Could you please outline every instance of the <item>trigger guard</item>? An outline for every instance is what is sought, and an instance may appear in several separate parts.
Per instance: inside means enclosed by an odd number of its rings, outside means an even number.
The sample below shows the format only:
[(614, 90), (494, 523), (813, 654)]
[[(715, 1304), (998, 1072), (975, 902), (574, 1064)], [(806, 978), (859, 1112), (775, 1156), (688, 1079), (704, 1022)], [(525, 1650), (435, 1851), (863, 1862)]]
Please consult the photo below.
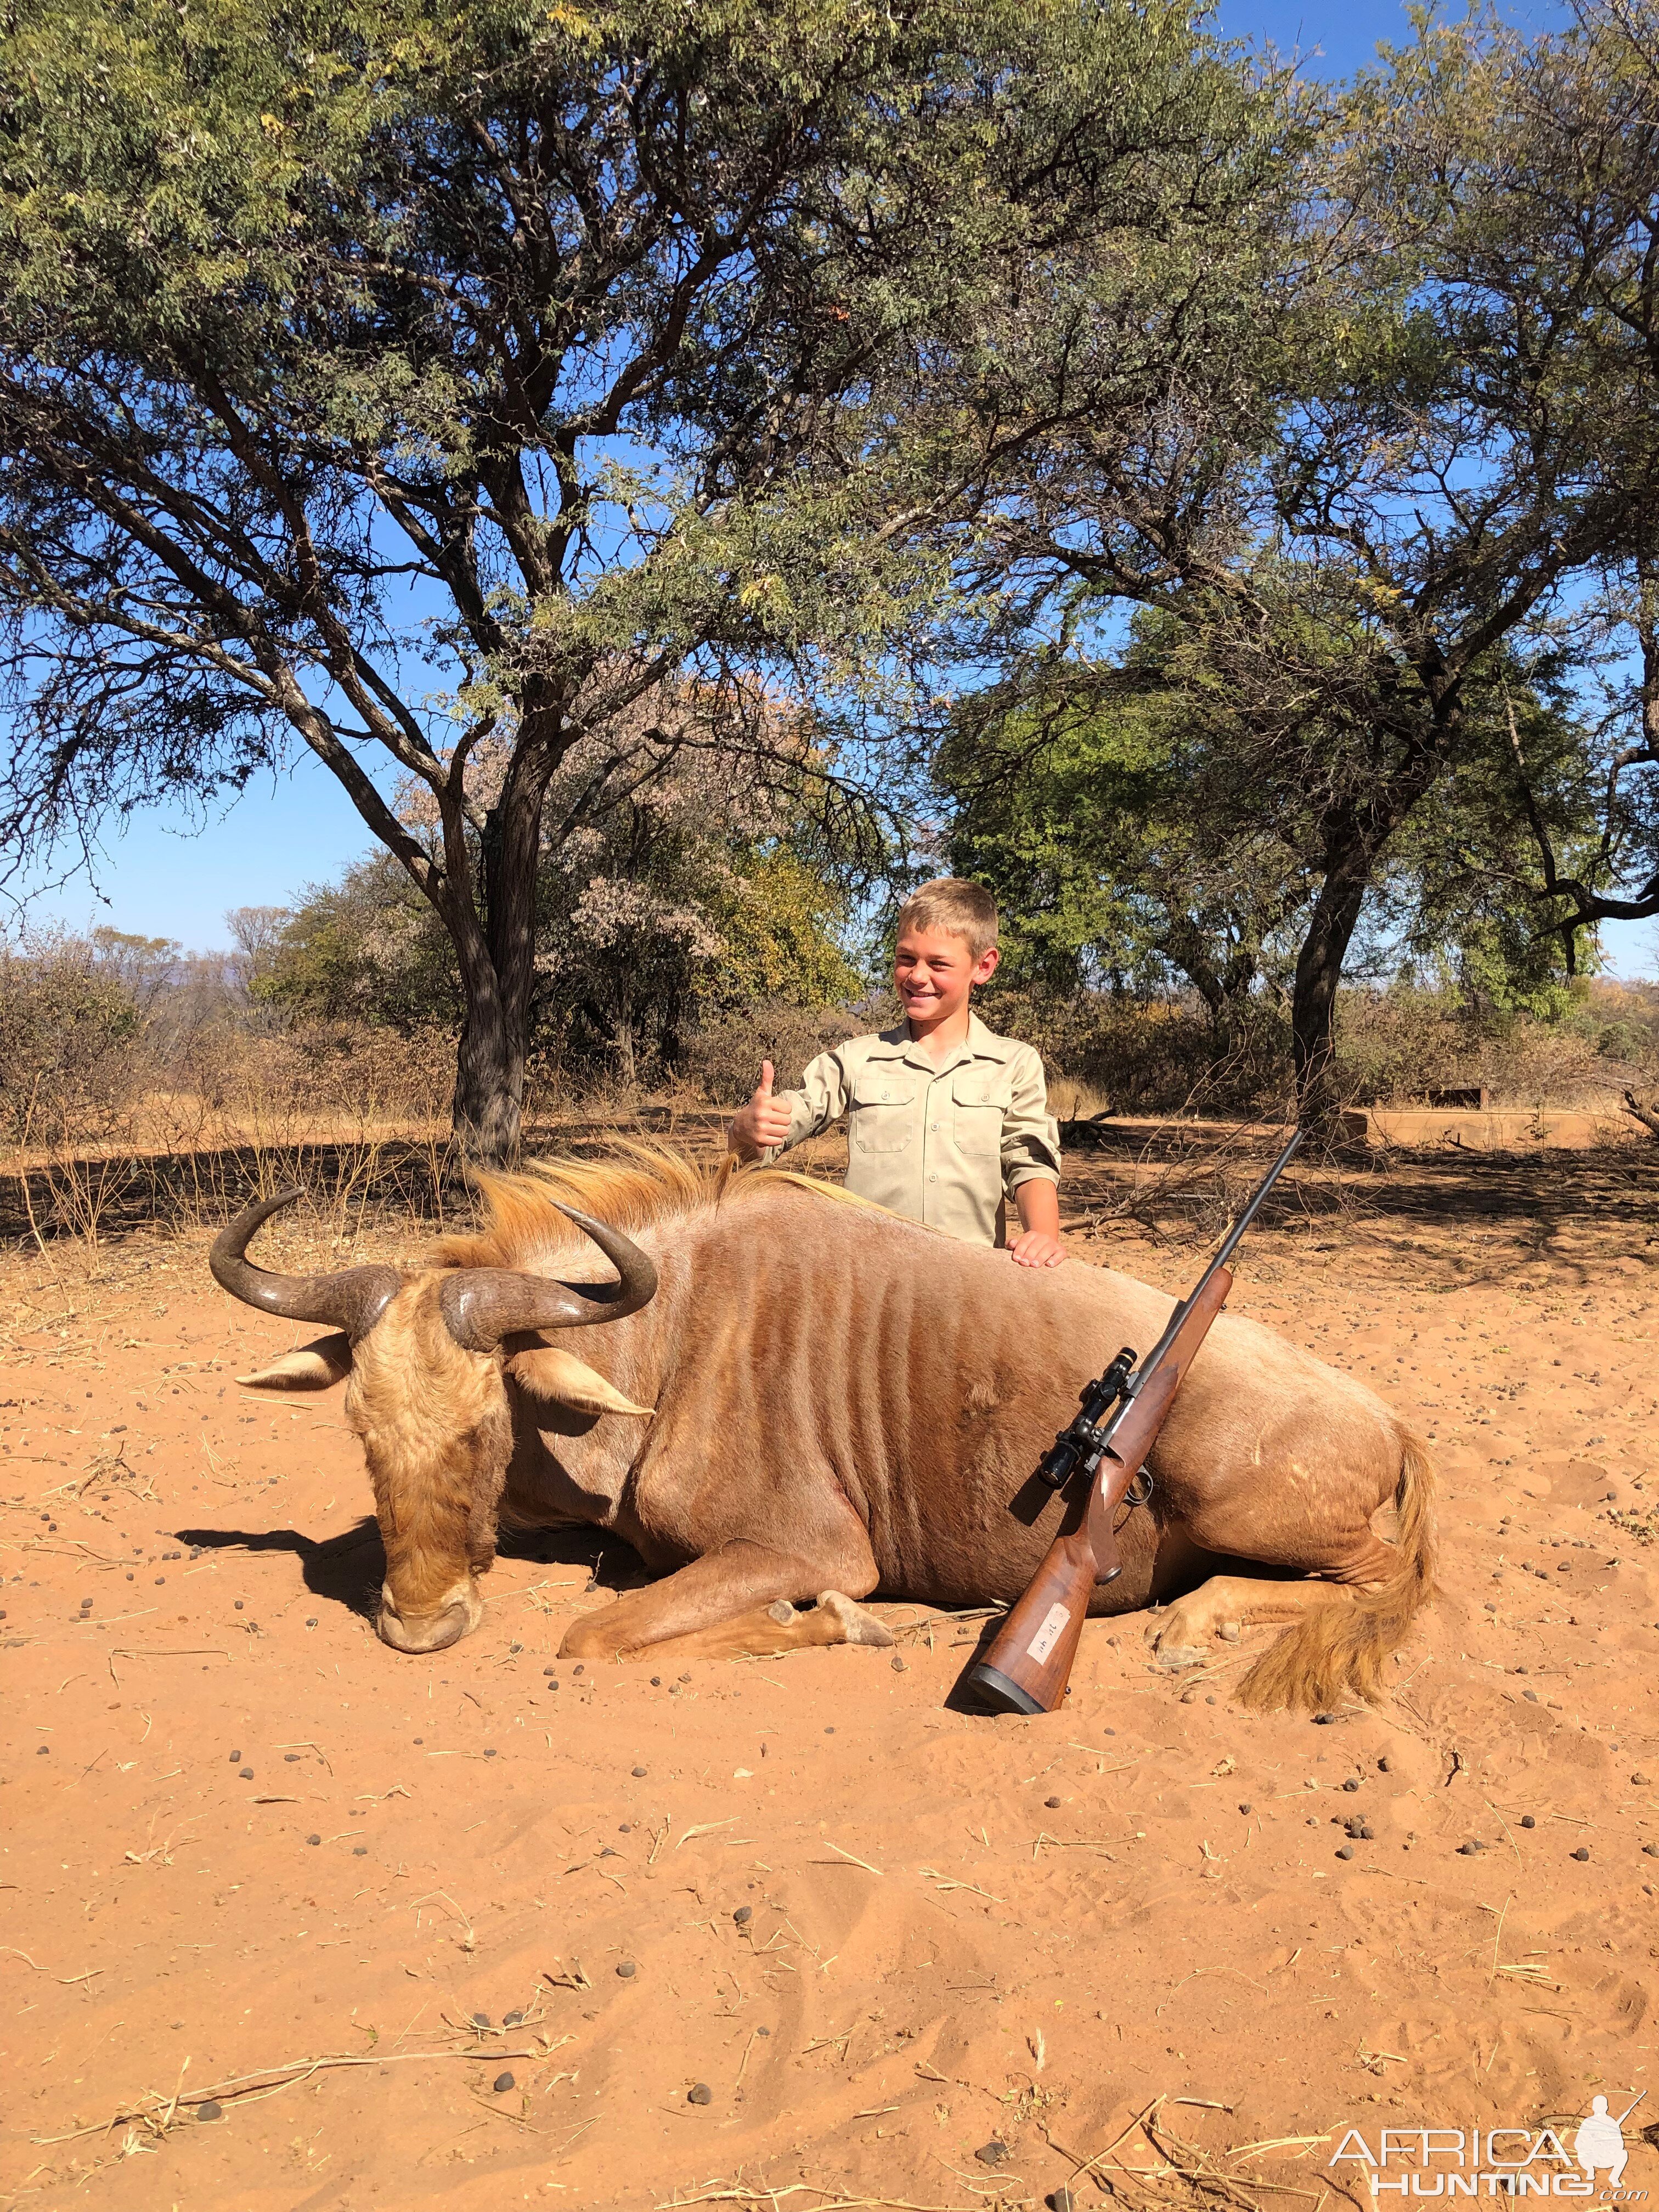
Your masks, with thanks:
[(1131, 1480), (1123, 1494), (1125, 1503), (1132, 1508), (1144, 1506), (1150, 1501), (1155, 1487), (1153, 1480), (1149, 1472), (1143, 1467)]

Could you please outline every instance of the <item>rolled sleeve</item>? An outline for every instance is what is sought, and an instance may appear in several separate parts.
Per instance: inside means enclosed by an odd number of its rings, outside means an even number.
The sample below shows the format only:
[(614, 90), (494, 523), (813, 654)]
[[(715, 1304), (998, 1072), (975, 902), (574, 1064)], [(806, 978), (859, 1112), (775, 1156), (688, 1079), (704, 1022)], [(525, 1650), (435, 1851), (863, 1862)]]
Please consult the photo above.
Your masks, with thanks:
[(850, 1088), (840, 1051), (833, 1049), (817, 1057), (805, 1069), (799, 1089), (777, 1094), (790, 1102), (791, 1117), (789, 1133), (782, 1145), (763, 1152), (763, 1161), (775, 1162), (781, 1153), (830, 1127), (847, 1109)]
[(1011, 1200), (1022, 1182), (1042, 1179), (1058, 1186), (1060, 1177), (1060, 1147), (1058, 1124), (1048, 1110), (1042, 1060), (1034, 1049), (1026, 1047), (1014, 1055), (1009, 1065), (1012, 1099), (1004, 1118), (1001, 1148), (1004, 1188)]

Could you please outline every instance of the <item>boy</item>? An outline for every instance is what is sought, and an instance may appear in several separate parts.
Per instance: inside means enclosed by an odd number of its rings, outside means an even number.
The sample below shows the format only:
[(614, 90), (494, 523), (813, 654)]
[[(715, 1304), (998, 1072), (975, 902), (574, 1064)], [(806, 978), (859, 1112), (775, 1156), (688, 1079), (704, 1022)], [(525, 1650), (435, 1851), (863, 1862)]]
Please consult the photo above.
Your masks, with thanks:
[(970, 990), (989, 980), (999, 963), (997, 908), (989, 893), (972, 882), (947, 878), (924, 885), (904, 906), (899, 917), (893, 980), (908, 1018), (891, 1031), (855, 1038), (813, 1060), (798, 1092), (773, 1093), (773, 1064), (764, 1061), (759, 1087), (731, 1123), (728, 1145), (742, 1158), (771, 1158), (850, 1112), (848, 1189), (969, 1241), (989, 1246), (1002, 1243), (1006, 1197), (1012, 1197), (1021, 1225), (1009, 1254), (1018, 1266), (1054, 1267), (1065, 1258), (1058, 1227), (1059, 1134), (1048, 1109), (1042, 1063), (1032, 1047), (992, 1034), (969, 1009)]

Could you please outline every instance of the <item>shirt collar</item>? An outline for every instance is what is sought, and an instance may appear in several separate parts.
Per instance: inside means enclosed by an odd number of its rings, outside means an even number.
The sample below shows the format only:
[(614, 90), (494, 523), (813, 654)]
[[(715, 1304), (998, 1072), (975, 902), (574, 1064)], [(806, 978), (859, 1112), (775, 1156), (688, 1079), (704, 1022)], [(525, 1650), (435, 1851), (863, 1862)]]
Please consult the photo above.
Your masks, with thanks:
[(1008, 1041), (995, 1035), (970, 1008), (967, 1039), (952, 1048), (942, 1061), (935, 1062), (921, 1044), (911, 1038), (907, 1020), (878, 1035), (878, 1042), (886, 1049), (878, 1056), (902, 1060), (927, 1073), (931, 1077), (941, 1076), (972, 1059), (988, 1059), (1000, 1064), (1006, 1061), (1009, 1054)]

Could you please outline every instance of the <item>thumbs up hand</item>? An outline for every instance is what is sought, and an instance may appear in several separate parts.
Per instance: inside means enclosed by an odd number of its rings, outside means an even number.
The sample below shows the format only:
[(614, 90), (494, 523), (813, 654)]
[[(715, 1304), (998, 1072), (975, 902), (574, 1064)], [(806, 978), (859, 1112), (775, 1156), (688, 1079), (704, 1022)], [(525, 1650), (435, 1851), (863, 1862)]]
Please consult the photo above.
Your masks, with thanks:
[(743, 1158), (750, 1159), (787, 1142), (793, 1116), (790, 1103), (774, 1096), (774, 1064), (769, 1060), (763, 1061), (759, 1082), (748, 1103), (733, 1117), (728, 1134), (728, 1146)]

